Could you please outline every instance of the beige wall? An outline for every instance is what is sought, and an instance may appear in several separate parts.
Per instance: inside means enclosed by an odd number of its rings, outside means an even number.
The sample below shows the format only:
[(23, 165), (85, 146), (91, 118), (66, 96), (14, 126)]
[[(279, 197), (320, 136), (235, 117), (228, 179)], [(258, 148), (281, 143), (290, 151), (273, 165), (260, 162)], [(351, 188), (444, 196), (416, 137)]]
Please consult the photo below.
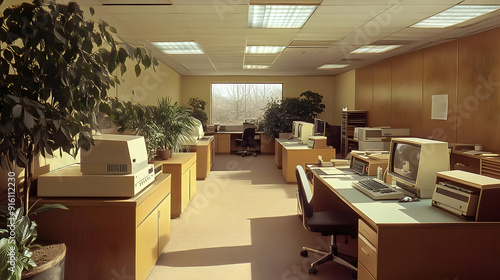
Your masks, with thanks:
[(334, 77), (334, 97), (332, 107), (329, 113), (333, 115), (333, 122), (330, 124), (337, 125), (341, 125), (341, 113), (343, 107), (348, 107), (349, 111), (355, 109), (355, 78), (356, 74), (355, 70), (347, 72)]
[(181, 90), (182, 86), (182, 76), (180, 75), (164, 64), (160, 62), (156, 70), (148, 69), (142, 72), (140, 76), (137, 78), (134, 70), (135, 62), (128, 61), (127, 66), (128, 69), (121, 78), (121, 82), (117, 87), (116, 92), (110, 92), (110, 95), (117, 96), (120, 100), (129, 101), (136, 103), (141, 103), (147, 105), (155, 105), (158, 99), (164, 97), (168, 97), (174, 102), (182, 103), (182, 94)]
[(212, 76), (186, 76), (182, 78), (182, 94), (183, 104), (187, 104), (191, 97), (198, 97), (207, 102), (206, 111), (210, 118), (210, 109), (211, 83), (283, 83), (283, 97), (297, 97), (303, 92), (310, 90), (323, 95), (323, 102), (326, 106), (325, 110), (319, 117), (330, 123), (333, 122), (334, 113), (333, 109), (334, 99), (334, 81), (332, 76), (320, 76), (280, 77), (250, 76), (226, 76), (222, 77)]

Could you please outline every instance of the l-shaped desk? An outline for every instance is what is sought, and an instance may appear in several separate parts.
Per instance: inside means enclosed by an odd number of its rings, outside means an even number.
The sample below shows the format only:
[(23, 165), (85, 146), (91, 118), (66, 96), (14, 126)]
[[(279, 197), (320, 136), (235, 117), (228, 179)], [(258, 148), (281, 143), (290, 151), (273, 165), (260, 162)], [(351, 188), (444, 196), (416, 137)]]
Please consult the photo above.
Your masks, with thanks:
[(432, 206), (431, 199), (421, 199), (421, 201), (401, 203), (396, 200), (375, 201), (351, 186), (353, 182), (367, 177), (352, 174), (346, 169), (344, 175), (326, 175), (329, 167), (324, 168), (307, 166), (308, 178), (312, 181), (314, 192), (313, 200), (315, 211), (333, 210), (343, 208), (357, 213), (359, 217), (358, 252), (358, 280), (404, 280), (438, 279), (442, 280), (481, 279), (500, 279), (500, 222), (474, 222), (465, 220)]
[(325, 161), (330, 161), (330, 159), (335, 159), (336, 153), (334, 148), (327, 148), (315, 149), (311, 148), (306, 144), (301, 144), (297, 139), (277, 138), (275, 140), (275, 162), (278, 168), (282, 168), (283, 175), (287, 183), (296, 183), (295, 168), (298, 165), (302, 165), (305, 169), (305, 163), (318, 162), (318, 156), (321, 155)]

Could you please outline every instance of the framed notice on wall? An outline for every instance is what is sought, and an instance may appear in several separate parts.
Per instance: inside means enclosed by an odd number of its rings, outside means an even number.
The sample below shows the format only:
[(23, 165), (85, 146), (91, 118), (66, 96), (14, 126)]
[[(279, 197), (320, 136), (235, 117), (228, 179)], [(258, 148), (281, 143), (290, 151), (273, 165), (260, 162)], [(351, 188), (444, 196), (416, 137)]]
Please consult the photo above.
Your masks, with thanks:
[(432, 95), (432, 106), (431, 119), (436, 120), (447, 120), (448, 108), (448, 94), (443, 94), (439, 95)]

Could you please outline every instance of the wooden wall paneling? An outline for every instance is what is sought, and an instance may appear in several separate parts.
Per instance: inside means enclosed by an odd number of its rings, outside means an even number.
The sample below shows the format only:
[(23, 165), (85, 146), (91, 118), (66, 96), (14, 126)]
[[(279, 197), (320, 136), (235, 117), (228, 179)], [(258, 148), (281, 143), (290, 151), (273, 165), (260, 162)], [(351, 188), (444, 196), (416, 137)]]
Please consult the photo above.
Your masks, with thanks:
[(391, 75), (392, 63), (390, 59), (378, 63), (374, 65), (373, 80), (373, 99), (372, 110), (368, 120), (370, 126), (391, 126), (391, 98), (392, 94)]
[(370, 126), (370, 116), (372, 112), (372, 106), (373, 84), (373, 64), (356, 70), (355, 75), (355, 108), (349, 108), (350, 110), (354, 109), (359, 110), (364, 110), (368, 111), (368, 126)]
[(391, 117), (391, 126), (395, 128), (410, 128), (411, 135), (417, 137), (425, 137), (422, 133), (422, 121), (423, 117), (422, 110), (422, 87), (423, 53), (421, 50), (399, 56), (392, 59), (392, 94)]
[[(432, 135), (432, 139), (456, 143), (456, 135), (455, 122), (457, 113), (455, 109), (457, 100), (457, 70), (458, 64), (457, 57), (458, 53), (457, 46), (457, 41), (453, 41), (428, 48), (423, 51), (423, 135), (427, 137)], [(448, 120), (431, 120), (432, 106), (432, 99), (433, 95), (439, 95), (443, 94), (448, 94)]]
[(500, 151), (500, 109), (500, 54), (499, 50), (500, 40), (500, 29), (496, 29), (472, 36), (464, 38), (458, 40), (458, 50), (459, 54), (458, 65), (458, 90), (456, 126), (457, 132), (457, 142), (483, 144), (483, 150), (496, 152)]

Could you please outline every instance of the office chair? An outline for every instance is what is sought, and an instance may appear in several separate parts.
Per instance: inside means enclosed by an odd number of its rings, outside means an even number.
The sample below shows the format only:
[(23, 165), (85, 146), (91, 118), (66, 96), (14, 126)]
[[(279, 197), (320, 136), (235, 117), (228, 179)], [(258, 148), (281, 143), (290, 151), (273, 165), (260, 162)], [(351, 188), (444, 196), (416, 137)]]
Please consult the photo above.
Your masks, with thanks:
[(336, 235), (349, 235), (355, 238), (358, 232), (357, 226), (358, 218), (356, 214), (341, 210), (332, 211), (314, 212), (313, 204), (312, 200), (313, 196), (305, 171), (301, 165), (296, 165), (296, 174), (298, 185), (298, 193), (300, 206), (302, 213), (303, 226), (308, 230), (314, 232), (319, 232), (324, 236), (331, 236), (330, 252), (313, 249), (306, 247), (300, 252), (300, 256), (307, 257), (309, 251), (323, 256), (310, 264), (309, 274), (317, 274), (317, 266), (328, 261), (333, 261), (354, 270), (353, 277), (357, 274), (357, 268), (345, 260), (339, 257), (336, 241)]
[(246, 150), (238, 151), (237, 154), (239, 154), (243, 157), (246, 155), (251, 155), (256, 156), (257, 152), (253, 150), (250, 150), (250, 147), (258, 148), (259, 144), (255, 139), (255, 130), (257, 130), (253, 127), (248, 127), (243, 130), (242, 138), (240, 139), (236, 139), (237, 142), (239, 142), (238, 147), (243, 148), (247, 147), (246, 148)]

